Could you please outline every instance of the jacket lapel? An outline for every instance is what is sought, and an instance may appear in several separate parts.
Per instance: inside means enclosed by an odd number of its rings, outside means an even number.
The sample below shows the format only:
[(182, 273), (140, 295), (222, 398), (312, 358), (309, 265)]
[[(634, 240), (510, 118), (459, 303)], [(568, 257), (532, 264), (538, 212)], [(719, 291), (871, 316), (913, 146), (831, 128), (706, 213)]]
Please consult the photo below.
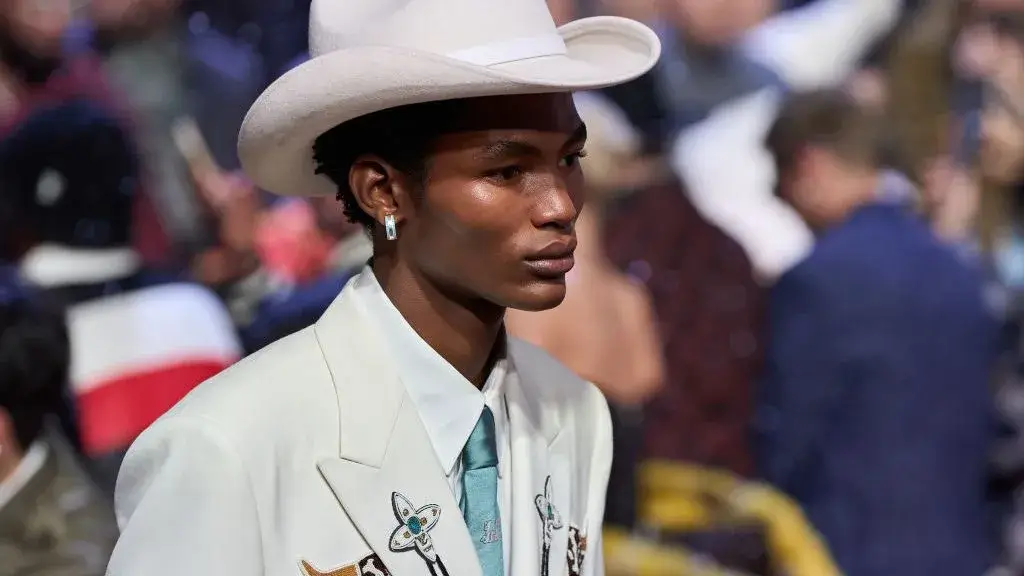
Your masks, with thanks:
[(379, 338), (353, 296), (351, 282), (314, 327), (337, 390), (341, 449), (338, 457), (326, 458), (317, 463), (319, 470), (358, 531), (391, 572), (398, 575), (443, 574), (441, 564), (454, 576), (456, 567), (458, 576), (481, 576), (475, 550), (447, 480), (421, 421), (396, 374), (391, 368)]
[(569, 535), (568, 529), (572, 518), (574, 492), (571, 487), (571, 482), (573, 475), (571, 454), (568, 449), (570, 443), (567, 434), (559, 434), (549, 447), (549, 453), (551, 461), (551, 472), (549, 500), (558, 515), (557, 522), (552, 528), (552, 538), (549, 554), (549, 576), (561, 576), (567, 569), (567, 555)]
[[(520, 342), (510, 339), (509, 352), (512, 368), (506, 390), (511, 442), (512, 509), (512, 532), (510, 574), (553, 576), (561, 574), (567, 545), (567, 528), (561, 512), (568, 513), (569, 482), (571, 461), (558, 451), (561, 426), (558, 412), (553, 403), (545, 402), (544, 388), (552, 383), (543, 381), (545, 375), (534, 369), (533, 363), (523, 359)], [(549, 517), (547, 503), (552, 505)]]

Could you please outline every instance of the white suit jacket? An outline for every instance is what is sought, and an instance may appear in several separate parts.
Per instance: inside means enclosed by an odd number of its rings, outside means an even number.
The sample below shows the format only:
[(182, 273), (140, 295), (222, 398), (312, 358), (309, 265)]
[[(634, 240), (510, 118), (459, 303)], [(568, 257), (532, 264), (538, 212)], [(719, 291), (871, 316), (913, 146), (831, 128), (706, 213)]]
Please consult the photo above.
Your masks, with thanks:
[[(127, 455), (117, 483), (116, 508), (122, 534), (110, 562), (108, 576), (254, 576), (258, 575), (411, 576), (426, 575), (479, 576), (481, 572), (472, 542), (445, 475), (420, 420), (393, 366), (402, 359), (388, 356), (371, 319), (349, 297), (351, 282), (317, 323), (254, 354), (199, 387), (139, 437)], [(600, 393), (536, 347), (510, 338), (506, 398), (511, 449), (511, 513), (502, 518), (509, 536), (510, 576), (599, 576), (603, 573), (600, 534), (611, 456), (611, 427), (607, 404)]]

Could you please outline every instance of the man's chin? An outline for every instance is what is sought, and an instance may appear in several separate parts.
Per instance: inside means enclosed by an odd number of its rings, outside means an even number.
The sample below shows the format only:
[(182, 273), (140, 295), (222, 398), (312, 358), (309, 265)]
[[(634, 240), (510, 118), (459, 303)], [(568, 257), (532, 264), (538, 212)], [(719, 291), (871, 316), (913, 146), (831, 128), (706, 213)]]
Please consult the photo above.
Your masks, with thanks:
[(566, 291), (564, 278), (560, 281), (554, 280), (536, 281), (524, 287), (508, 301), (505, 307), (528, 312), (535, 312), (547, 310), (557, 307), (565, 299)]

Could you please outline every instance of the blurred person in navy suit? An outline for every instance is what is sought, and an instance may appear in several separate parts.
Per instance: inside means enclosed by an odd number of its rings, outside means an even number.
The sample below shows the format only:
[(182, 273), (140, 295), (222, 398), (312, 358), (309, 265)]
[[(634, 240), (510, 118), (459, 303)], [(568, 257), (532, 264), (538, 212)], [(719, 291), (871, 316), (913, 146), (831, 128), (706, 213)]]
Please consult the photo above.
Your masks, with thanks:
[(782, 276), (771, 295), (766, 373), (759, 395), (756, 422), (758, 467), (763, 477), (797, 499), (828, 544), (841, 570), (849, 576), (966, 576), (982, 574), (991, 564), (993, 548), (985, 504), (986, 471), (993, 432), (990, 374), (996, 351), (997, 326), (984, 305), (981, 272), (970, 269), (921, 221), (902, 206), (876, 201), (879, 182), (879, 131), (875, 120), (844, 93), (828, 91), (791, 95), (769, 133), (767, 143), (779, 173), (777, 191), (816, 232), (816, 243), (810, 256)]

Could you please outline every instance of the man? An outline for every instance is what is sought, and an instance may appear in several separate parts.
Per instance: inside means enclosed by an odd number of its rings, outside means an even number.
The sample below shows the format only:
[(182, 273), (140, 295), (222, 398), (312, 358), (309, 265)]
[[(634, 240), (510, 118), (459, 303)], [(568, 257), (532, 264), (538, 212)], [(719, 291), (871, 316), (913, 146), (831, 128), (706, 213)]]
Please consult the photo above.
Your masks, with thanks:
[(983, 574), (991, 561), (984, 498), (988, 453), (992, 434), (990, 376), (995, 349), (996, 325), (985, 309), (981, 279), (921, 221), (901, 206), (878, 200), (880, 141), (877, 122), (844, 93), (828, 91), (792, 96), (785, 104), (766, 141), (779, 173), (778, 192), (818, 234), (810, 256), (780, 278), (771, 295), (766, 377), (757, 407), (758, 462), (762, 476), (796, 498), (827, 542), (842, 572), (850, 576)]
[[(207, 242), (201, 206), (189, 180), (185, 164), (173, 141), (173, 123), (181, 117), (193, 113), (186, 92), (195, 88), (196, 79), (209, 77), (208, 71), (198, 67), (194, 70), (187, 70), (188, 56), (184, 43), (186, 27), (177, 20), (182, 0), (90, 0), (84, 3), (84, 15), (89, 27), (81, 32), (84, 42), (101, 56), (103, 70), (131, 108), (133, 117), (138, 120), (134, 134), (145, 155), (147, 179), (152, 191), (152, 201), (166, 230), (174, 254), (191, 254)], [(251, 67), (241, 59), (231, 62), (240, 77), (245, 77)], [(210, 100), (223, 98), (196, 92), (195, 97), (197, 105), (205, 105)], [(225, 93), (236, 93), (239, 81), (221, 80)], [(233, 115), (226, 109), (221, 120)]]
[(756, 283), (750, 262), (738, 244), (702, 216), (690, 202), (681, 183), (676, 181), (649, 187), (624, 201), (609, 220), (606, 244), (614, 262), (643, 279), (650, 292), (658, 324), (666, 329), (662, 333), (666, 372), (665, 386), (645, 408), (643, 458), (693, 463), (725, 469), (742, 476), (750, 476), (753, 467), (749, 433), (754, 385), (763, 364), (763, 327), (766, 292)]
[(575, 255), (576, 265), (569, 275), (566, 299), (556, 308), (543, 312), (508, 311), (505, 324), (511, 334), (544, 349), (580, 376), (597, 385), (609, 402), (612, 416), (614, 454), (605, 512), (605, 526), (633, 527), (635, 521), (636, 499), (636, 459), (639, 455), (643, 408), (665, 383), (660, 340), (648, 293), (608, 260), (604, 245), (605, 219), (611, 205), (623, 194), (664, 177), (662, 166), (657, 160), (641, 156), (641, 136), (618, 107), (598, 92), (574, 94), (577, 111), (588, 127), (587, 159), (583, 160), (588, 202), (576, 225), (578, 245)]
[[(26, 118), (38, 110), (71, 100), (86, 98), (103, 105), (105, 109), (118, 115), (119, 124), (132, 129), (131, 113), (118, 90), (112, 88), (98, 58), (93, 52), (75, 42), (76, 30), (73, 21), (76, 2), (61, 0), (43, 3), (33, 0), (14, 0), (0, 4), (0, 135), (5, 135)], [(133, 195), (138, 216), (136, 244), (148, 261), (165, 258), (168, 252), (162, 225), (149, 197), (149, 187), (140, 182), (140, 194)]]
[[(736, 241), (747, 253), (759, 282), (768, 285), (806, 256), (813, 242), (813, 235), (791, 210), (772, 195), (773, 165), (762, 144), (787, 89), (806, 90), (838, 85), (856, 71), (858, 63), (892, 27), (900, 12), (901, 0), (817, 0), (803, 7), (777, 14), (737, 38), (728, 36), (730, 48), (762, 70), (770, 70), (775, 77), (771, 83), (757, 85), (747, 82), (744, 90), (733, 92), (726, 100), (714, 102), (715, 109), (674, 137), (670, 152), (673, 169), (687, 183), (686, 193), (700, 213)], [(699, 6), (718, 4), (691, 0), (672, 0), (682, 5), (693, 5), (689, 12), (715, 14), (712, 9), (694, 10)], [(708, 33), (716, 31), (715, 19), (689, 19), (692, 24), (706, 24)], [(714, 73), (706, 77), (711, 81), (718, 79)]]
[(651, 69), (661, 50), (652, 30), (622, 18), (594, 18), (556, 28), (543, 0), (484, 2), (476, 0), (314, 0), (311, 9), (310, 35), (313, 57), (273, 83), (250, 109), (239, 138), (241, 164), (257, 185), (282, 194), (338, 195), (350, 217), (372, 232), (373, 263), (351, 282), (317, 323), (264, 349), (203, 385), (139, 438), (126, 460), (119, 479), (117, 505), (122, 532), (108, 574), (296, 574), (499, 575), (602, 574), (600, 532), (611, 454), (608, 408), (601, 394), (543, 352), (503, 334), (505, 309), (544, 310), (561, 303), (575, 245), (574, 224), (582, 204), (583, 179), (578, 164), (586, 135), (568, 93), (627, 81)]
[(13, 274), (7, 273), (0, 280), (0, 576), (101, 576), (117, 536), (117, 526), (110, 506), (77, 465), (73, 453), (53, 431), (46, 431), (47, 418), (62, 401), (62, 393), (68, 374), (70, 349), (63, 317), (40, 307), (18, 285)]
[(223, 305), (211, 292), (191, 283), (165, 278), (146, 268), (131, 243), (135, 192), (140, 170), (137, 154), (116, 116), (93, 102), (78, 99), (39, 109), (22, 121), (0, 144), (0, 259), (16, 264), (20, 278), (68, 309), (68, 327), (76, 352), (70, 376), (82, 447), (101, 486), (112, 494), (122, 456), (133, 439), (193, 387), (237, 360), (242, 350)]

